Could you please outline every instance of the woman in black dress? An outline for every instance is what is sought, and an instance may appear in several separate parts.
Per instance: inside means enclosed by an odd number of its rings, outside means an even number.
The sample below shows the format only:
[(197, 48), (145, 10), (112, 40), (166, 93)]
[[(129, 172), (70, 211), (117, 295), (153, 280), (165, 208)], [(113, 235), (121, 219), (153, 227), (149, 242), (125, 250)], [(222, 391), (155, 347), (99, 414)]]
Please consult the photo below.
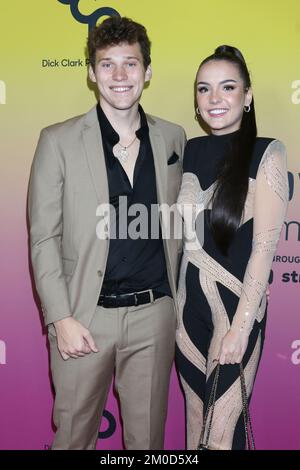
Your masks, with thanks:
[(257, 137), (254, 104), (248, 69), (241, 53), (231, 46), (219, 46), (215, 52), (201, 63), (197, 73), (196, 86), (197, 113), (210, 129), (210, 135), (192, 139), (187, 143), (183, 166), (184, 170), (178, 205), (184, 219), (186, 232), (190, 230), (186, 207), (194, 207), (203, 217), (203, 243), (185, 243), (181, 267), (178, 292), (179, 310), (179, 327), (177, 335), (177, 362), (186, 399), (187, 423), (187, 447), (192, 450), (197, 447), (218, 360), (221, 366), (209, 443), (211, 449), (245, 449), (245, 439), (239, 373), (239, 362), (243, 364), (247, 393), (251, 395), (264, 341), (266, 313), (266, 292), (272, 261), (280, 235), (287, 207), (288, 191), (285, 149), (283, 144), (275, 139)]

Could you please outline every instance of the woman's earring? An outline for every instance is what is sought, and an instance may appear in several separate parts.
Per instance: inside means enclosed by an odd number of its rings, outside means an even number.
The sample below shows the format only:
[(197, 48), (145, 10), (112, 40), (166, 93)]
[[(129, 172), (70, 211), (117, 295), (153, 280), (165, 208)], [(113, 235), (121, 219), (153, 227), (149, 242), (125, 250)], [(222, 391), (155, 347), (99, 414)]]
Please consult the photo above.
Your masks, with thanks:
[(199, 115), (200, 115), (199, 107), (197, 107), (196, 110), (196, 114)]
[(247, 113), (249, 113), (251, 109), (251, 107), (249, 104), (248, 106), (244, 106), (244, 111)]

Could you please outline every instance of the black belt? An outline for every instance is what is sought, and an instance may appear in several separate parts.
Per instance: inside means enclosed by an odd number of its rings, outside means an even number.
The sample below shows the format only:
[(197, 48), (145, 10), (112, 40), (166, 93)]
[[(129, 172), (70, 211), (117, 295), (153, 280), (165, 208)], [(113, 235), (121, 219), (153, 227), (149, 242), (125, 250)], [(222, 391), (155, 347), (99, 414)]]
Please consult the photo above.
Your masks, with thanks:
[(127, 294), (115, 294), (117, 295), (112, 294), (106, 295), (100, 294), (98, 301), (98, 305), (99, 305), (105, 308), (115, 308), (129, 306), (137, 306), (142, 304), (146, 304), (152, 302), (157, 299), (166, 295), (167, 294), (152, 290), (147, 291)]

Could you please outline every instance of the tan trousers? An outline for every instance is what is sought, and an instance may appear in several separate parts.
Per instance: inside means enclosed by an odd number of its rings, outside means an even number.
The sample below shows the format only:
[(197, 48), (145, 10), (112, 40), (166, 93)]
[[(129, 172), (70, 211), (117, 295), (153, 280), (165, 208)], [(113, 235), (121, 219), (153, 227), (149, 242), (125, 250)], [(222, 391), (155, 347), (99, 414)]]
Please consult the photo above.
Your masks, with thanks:
[(163, 448), (165, 420), (166, 416), (170, 373), (174, 354), (176, 319), (173, 300), (167, 296), (156, 300), (152, 303), (135, 307), (125, 307), (110, 309), (98, 307), (89, 329), (100, 351), (77, 359), (63, 360), (57, 348), (56, 336), (49, 334), (52, 377), (56, 393), (54, 408), (54, 422), (57, 428), (52, 449), (95, 449), (101, 419), (114, 373), (116, 390), (120, 398), (122, 420), (124, 424), (124, 440), (126, 448), (131, 450), (140, 449), (149, 450)]

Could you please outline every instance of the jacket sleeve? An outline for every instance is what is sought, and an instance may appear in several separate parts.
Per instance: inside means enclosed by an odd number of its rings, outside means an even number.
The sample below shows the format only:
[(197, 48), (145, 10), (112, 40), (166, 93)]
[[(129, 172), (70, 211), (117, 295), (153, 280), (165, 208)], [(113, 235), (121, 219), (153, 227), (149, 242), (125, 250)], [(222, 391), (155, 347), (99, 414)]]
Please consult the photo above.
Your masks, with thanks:
[(259, 167), (256, 180), (256, 186), (254, 202), (254, 216), (252, 252), (248, 263), (243, 281), (241, 297), (233, 321), (232, 326), (250, 333), (255, 319), (260, 320), (263, 316), (266, 303), (265, 294), (272, 264), (273, 257), (275, 253), (284, 221), (288, 202), (288, 184), (286, 162), (286, 154), (284, 145), (275, 139), (266, 150)]
[(62, 269), (61, 245), (63, 224), (63, 215), (62, 211), (64, 183), (64, 167), (56, 149), (54, 141), (48, 130), (44, 129), (40, 136), (32, 165), (29, 185), (28, 202), (28, 208), (30, 231), (31, 258), (36, 286), (41, 301), (44, 318), (46, 325), (71, 315), (67, 288)]

